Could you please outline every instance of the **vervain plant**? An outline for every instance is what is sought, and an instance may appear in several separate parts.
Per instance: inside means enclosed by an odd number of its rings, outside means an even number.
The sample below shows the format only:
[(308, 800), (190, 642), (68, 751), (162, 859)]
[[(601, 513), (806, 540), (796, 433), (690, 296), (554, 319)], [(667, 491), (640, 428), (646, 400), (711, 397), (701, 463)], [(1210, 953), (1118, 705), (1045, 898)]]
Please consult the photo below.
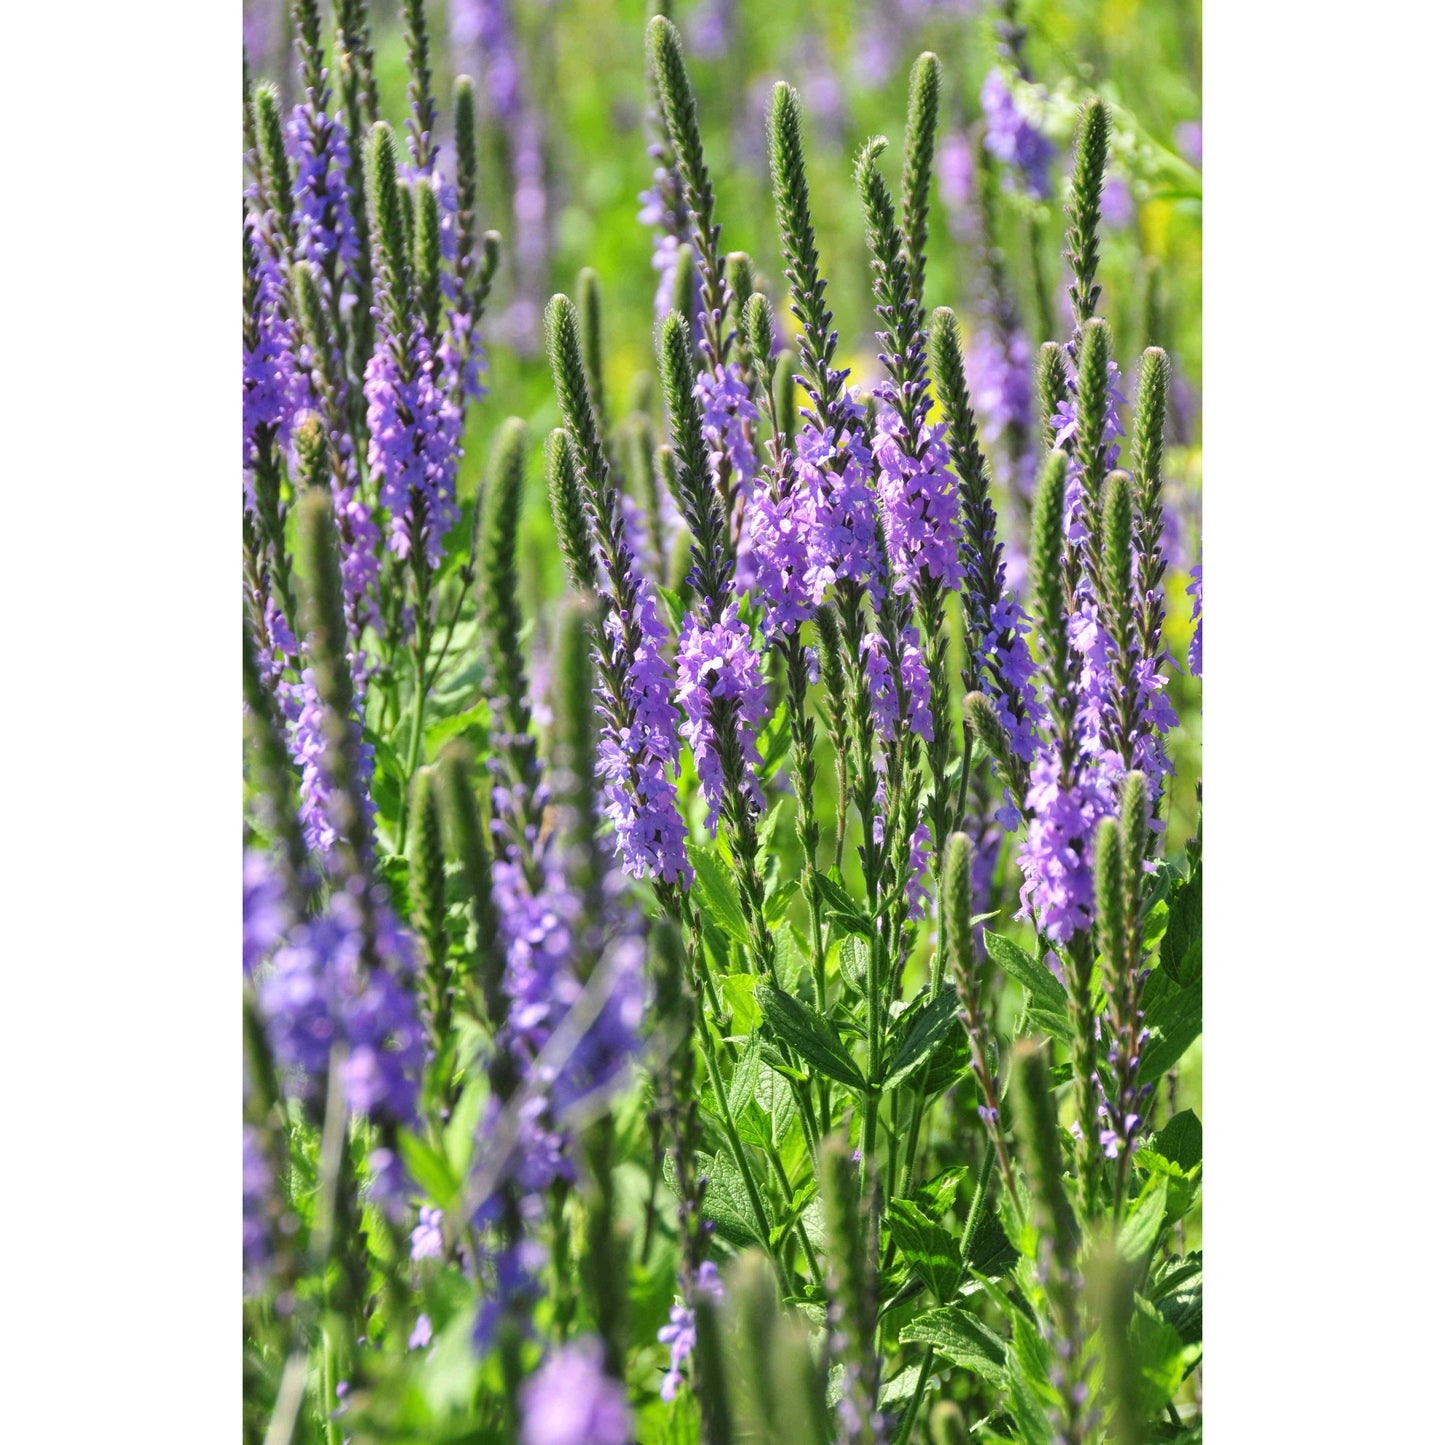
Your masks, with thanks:
[[(329, 39), (316, 0), (294, 0), (297, 103), (263, 81), (247, 96), (243, 249), (243, 674), (247, 737), (243, 961), (246, 1434), (257, 1441), (521, 1440), (533, 1445), (693, 1440), (1134, 1442), (1197, 1439), (1202, 1258), (1179, 1243), (1201, 1183), (1201, 1128), (1159, 1088), (1201, 1031), (1201, 848), (1165, 849), (1175, 736), (1163, 497), (1171, 361), (1157, 345), (1142, 355), (1127, 456), (1120, 371), (1099, 273), (1111, 110), (1094, 96), (1079, 108), (1064, 252), (1070, 320), (1032, 359), (992, 238), (984, 236), (990, 366), (1013, 369), (1008, 422), (981, 424), (964, 317), (927, 304), (932, 184), (950, 77), (931, 51), (912, 67), (897, 184), (882, 137), (866, 141), (853, 164), (879, 350), (872, 383), (849, 384), (815, 225), (802, 99), (786, 82), (773, 89), (766, 128), (781, 277), (723, 246), (723, 211), (679, 29), (654, 17), (637, 72), (658, 163), (646, 210), (663, 260), (654, 327), (655, 379), (610, 391), (606, 276), (590, 268), (545, 306), (542, 333), (560, 424), (549, 433), (496, 413), (473, 497), (459, 487), (465, 414), (483, 398), (481, 325), (504, 245), (481, 227), (483, 154), (471, 82), (456, 82), (449, 144), (426, 5), (403, 5), (408, 118), (398, 134), (383, 120), (364, 0), (339, 4)], [(985, 86), (986, 209), (1006, 182), (1045, 207), (1053, 162), (1023, 75), (1002, 67)], [(527, 579), (526, 517), (546, 508), (569, 585), (562, 604), (540, 608)], [(1019, 505), (1030, 512), (1028, 583), (1009, 565)]]

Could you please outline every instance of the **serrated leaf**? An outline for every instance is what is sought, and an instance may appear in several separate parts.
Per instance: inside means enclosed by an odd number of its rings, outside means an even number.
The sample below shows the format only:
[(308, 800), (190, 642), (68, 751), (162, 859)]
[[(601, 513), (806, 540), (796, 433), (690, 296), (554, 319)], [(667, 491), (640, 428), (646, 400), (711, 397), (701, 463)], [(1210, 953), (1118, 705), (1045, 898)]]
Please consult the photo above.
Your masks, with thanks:
[(858, 935), (848, 934), (843, 938), (839, 947), (839, 963), (845, 978), (860, 993), (865, 991), (870, 950), (870, 944)]
[(736, 881), (711, 849), (688, 843), (687, 853), (696, 875), (692, 896), (695, 901), (700, 901), (705, 917), (746, 948), (751, 940), (741, 909)]
[(910, 1400), (917, 1388), (922, 1369), (921, 1363), (906, 1368), (881, 1386), (878, 1401), (880, 1408), (886, 1410), (901, 1405)]
[(1174, 1065), (1202, 1031), (1202, 980), (1197, 980), (1186, 987), (1159, 991), (1162, 995), (1152, 1004), (1145, 1002), (1145, 1021), (1150, 1033), (1140, 1062), (1139, 1081), (1144, 1084), (1155, 1081)]
[(777, 925), (784, 917), (792, 899), (800, 889), (796, 879), (790, 878), (780, 883), (766, 898), (764, 905), (764, 916), (770, 924)]
[(1202, 1124), (1192, 1109), (1185, 1109), (1174, 1115), (1153, 1138), (1150, 1146), (1153, 1151), (1178, 1164), (1187, 1172), (1202, 1162), (1203, 1144)]
[(829, 873), (816, 873), (817, 885), (824, 904), (824, 912), (845, 931), (871, 939), (873, 932), (873, 926), (867, 914), (860, 910), (856, 902), (839, 881)]
[(1140, 1195), (1132, 1202), (1128, 1216), (1119, 1231), (1117, 1239), (1118, 1252), (1127, 1260), (1136, 1263), (1146, 1260), (1152, 1251), (1164, 1224), (1168, 1198), (1167, 1179), (1163, 1176), (1153, 1176)]
[(726, 1006), (731, 1013), (733, 1030), (738, 1033), (751, 1034), (757, 1029), (761, 1021), (761, 1012), (754, 996), (755, 976), (747, 974), (728, 974), (719, 981), (719, 990)]
[(1172, 980), (1183, 987), (1198, 983), (1202, 975), (1202, 864), (1196, 864), (1188, 880), (1175, 891), (1170, 901), (1168, 923), (1160, 945), (1160, 965)]
[(943, 991), (906, 1012), (898, 1021), (900, 1032), (898, 1044), (893, 1052), (883, 1088), (896, 1087), (926, 1063), (948, 1032), (957, 1013), (958, 1003), (950, 985)]
[(785, 988), (796, 989), (800, 980), (807, 977), (807, 966), (804, 954), (791, 923), (785, 922), (773, 932), (774, 952), (774, 961), (779, 976)]
[(1198, 1344), (1202, 1339), (1202, 1294), (1203, 1284), (1202, 1253), (1196, 1252), (1163, 1261), (1155, 1277), (1152, 1288), (1153, 1300), (1163, 1318), (1173, 1326), (1186, 1345)]
[(971, 1175), (966, 1165), (957, 1165), (946, 1169), (917, 1188), (913, 1195), (914, 1200), (931, 1219), (940, 1221), (955, 1204), (960, 1191), (971, 1181)]
[(899, 1333), (900, 1343), (915, 1342), (931, 1346), (952, 1363), (976, 1373), (997, 1388), (1005, 1388), (1008, 1378), (1005, 1342), (969, 1311), (959, 1305), (947, 1305), (924, 1312), (904, 1326)]
[(781, 1042), (785, 1043), (817, 1071), (860, 1092), (866, 1088), (865, 1080), (831, 1024), (820, 1014), (797, 999), (763, 982), (758, 982), (754, 992), (765, 1022)]
[(958, 1245), (950, 1232), (932, 1221), (911, 1201), (895, 1197), (890, 1203), (888, 1221), (893, 1240), (915, 1274), (921, 1278), (941, 1304), (950, 1300), (956, 1291), (962, 1274)]
[(735, 1118), (745, 1112), (754, 1099), (760, 1065), (760, 1039), (754, 1036), (734, 1065), (728, 1091), (729, 1108)]
[(984, 939), (989, 957), (1011, 977), (1030, 990), (1032, 997), (1031, 1011), (1036, 1014), (1042, 1009), (1067, 1014), (1068, 1001), (1065, 989), (1044, 964), (1005, 937), (985, 930)]
[(1173, 1398), (1184, 1379), (1184, 1343), (1179, 1334), (1152, 1302), (1136, 1296), (1135, 1309), (1129, 1325), (1130, 1352), (1137, 1375), (1140, 1394), (1140, 1407), (1147, 1416), (1161, 1412)]

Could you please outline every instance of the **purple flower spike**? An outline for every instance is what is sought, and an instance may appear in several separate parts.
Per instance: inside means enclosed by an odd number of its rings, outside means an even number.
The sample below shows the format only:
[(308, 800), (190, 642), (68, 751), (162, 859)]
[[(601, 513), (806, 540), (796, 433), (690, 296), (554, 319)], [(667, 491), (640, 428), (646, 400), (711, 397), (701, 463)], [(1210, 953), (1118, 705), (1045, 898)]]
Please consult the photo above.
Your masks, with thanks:
[(522, 1422), (521, 1445), (628, 1445), (634, 1437), (624, 1386), (604, 1373), (602, 1345), (594, 1338), (585, 1338), (553, 1351), (521, 1389)]
[(737, 744), (743, 760), (743, 789), (755, 807), (762, 809), (762, 795), (756, 772), (761, 765), (757, 742), (758, 730), (769, 712), (760, 655), (752, 644), (748, 628), (740, 619), (737, 602), (727, 606), (718, 624), (704, 628), (695, 614), (688, 616), (680, 641), (678, 655), (678, 702), (686, 716), (680, 732), (693, 750), (698, 776), (709, 807), (708, 827), (715, 831), (725, 791), (722, 759), (714, 726), (714, 701), (735, 703), (731, 710)]
[(888, 551), (898, 592), (911, 589), (927, 576), (951, 591), (959, 588), (963, 576), (960, 555), (961, 534), (958, 491), (948, 468), (949, 459), (944, 424), (921, 427), (917, 460), (905, 450), (905, 427), (893, 407), (880, 408), (873, 452), (878, 471), (877, 491)]

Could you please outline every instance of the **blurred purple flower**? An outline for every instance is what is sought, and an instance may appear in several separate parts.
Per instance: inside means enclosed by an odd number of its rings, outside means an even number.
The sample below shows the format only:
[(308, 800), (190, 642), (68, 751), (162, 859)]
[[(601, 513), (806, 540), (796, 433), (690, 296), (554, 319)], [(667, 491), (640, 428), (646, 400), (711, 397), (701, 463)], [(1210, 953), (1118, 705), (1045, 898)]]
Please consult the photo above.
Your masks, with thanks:
[(587, 1337), (553, 1350), (521, 1388), (522, 1445), (629, 1445), (633, 1438), (632, 1420), (624, 1386), (604, 1373), (602, 1344), (594, 1338)]

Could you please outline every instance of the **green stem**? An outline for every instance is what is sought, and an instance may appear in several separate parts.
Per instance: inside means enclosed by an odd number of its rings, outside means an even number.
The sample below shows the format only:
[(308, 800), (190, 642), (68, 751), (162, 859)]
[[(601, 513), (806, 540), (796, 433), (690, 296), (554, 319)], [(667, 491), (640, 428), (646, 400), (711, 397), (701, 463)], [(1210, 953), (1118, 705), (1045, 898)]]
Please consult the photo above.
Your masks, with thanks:
[(926, 1349), (921, 1365), (919, 1378), (906, 1412), (894, 1437), (896, 1445), (908, 1445), (912, 1438), (916, 1418), (924, 1395), (926, 1391), (934, 1355), (934, 1347), (930, 1344)]
[(743, 1180), (760, 1242), (767, 1248), (785, 1294), (790, 1283), (770, 1239), (770, 1227), (765, 1206), (736, 1126), (708, 1025), (704, 1020), (700, 1031), (706, 1065), (733, 1160)]

